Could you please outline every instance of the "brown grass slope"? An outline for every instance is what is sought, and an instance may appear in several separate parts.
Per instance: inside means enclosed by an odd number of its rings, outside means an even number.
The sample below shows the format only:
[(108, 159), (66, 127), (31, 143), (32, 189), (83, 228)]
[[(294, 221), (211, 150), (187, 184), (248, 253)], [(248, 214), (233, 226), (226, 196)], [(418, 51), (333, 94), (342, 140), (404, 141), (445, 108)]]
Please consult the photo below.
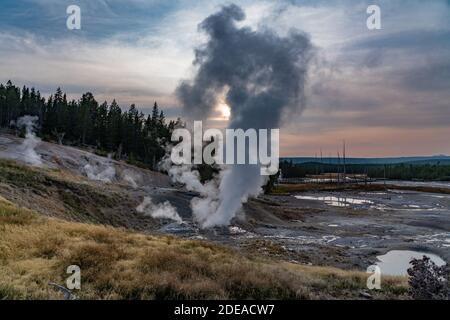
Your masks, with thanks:
[(56, 169), (35, 168), (19, 164), (13, 161), (0, 159), (0, 195), (9, 200), (19, 205), (36, 211), (41, 214), (52, 217), (60, 218), (71, 221), (104, 224), (138, 230), (146, 230), (154, 224), (153, 219), (136, 213), (135, 207), (139, 204), (135, 199), (131, 199), (127, 190), (112, 184), (97, 184), (81, 176), (74, 175), (69, 172)]
[[(360, 291), (366, 288), (367, 274), (331, 268), (304, 266), (245, 256), (231, 249), (205, 242), (185, 240), (163, 236), (150, 236), (115, 228), (60, 220), (41, 216), (27, 209), (20, 208), (0, 197), (0, 299), (57, 299), (63, 297), (47, 283), (54, 282), (64, 285), (67, 275), (65, 271), (68, 266), (75, 264), (81, 266), (82, 288), (75, 293), (82, 299), (281, 299), (359, 298)], [(407, 287), (405, 278), (383, 278), (382, 291), (372, 292), (375, 298), (406, 298)]]

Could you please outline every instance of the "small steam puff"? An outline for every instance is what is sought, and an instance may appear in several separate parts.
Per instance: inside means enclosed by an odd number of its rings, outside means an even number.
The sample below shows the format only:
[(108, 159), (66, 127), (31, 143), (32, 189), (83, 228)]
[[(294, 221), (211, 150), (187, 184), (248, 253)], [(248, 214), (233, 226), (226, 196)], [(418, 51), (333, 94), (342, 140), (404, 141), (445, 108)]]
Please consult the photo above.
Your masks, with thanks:
[(116, 175), (116, 171), (113, 165), (107, 164), (107, 168), (102, 168), (102, 166), (92, 165), (88, 163), (84, 166), (84, 170), (88, 178), (92, 180), (108, 183), (112, 182)]
[(34, 166), (42, 166), (42, 161), (41, 156), (34, 149), (41, 143), (41, 139), (35, 135), (36, 124), (39, 118), (35, 116), (26, 115), (18, 119), (15, 123), (16, 127), (21, 128), (25, 128), (26, 133), (25, 135), (25, 139), (22, 144), (18, 148), (19, 160), (23, 161)]
[(132, 188), (137, 189), (139, 186), (136, 180), (139, 180), (139, 176), (130, 170), (127, 169), (123, 171), (121, 175), (122, 179), (129, 184)]
[(142, 213), (147, 216), (152, 216), (150, 217), (157, 218), (168, 219), (173, 220), (181, 224), (183, 221), (177, 212), (176, 208), (171, 205), (168, 201), (163, 202), (165, 203), (155, 204), (153, 203), (151, 197), (144, 197), (143, 202), (136, 208), (137, 212)]

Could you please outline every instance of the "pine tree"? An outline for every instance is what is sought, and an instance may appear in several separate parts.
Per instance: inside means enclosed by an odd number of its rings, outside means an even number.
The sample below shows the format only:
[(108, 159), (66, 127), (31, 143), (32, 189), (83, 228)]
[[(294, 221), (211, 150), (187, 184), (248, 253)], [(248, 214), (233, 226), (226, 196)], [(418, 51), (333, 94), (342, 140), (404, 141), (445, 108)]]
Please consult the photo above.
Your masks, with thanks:
[(40, 92), (23, 86), (21, 90), (9, 81), (6, 85), (0, 84), (0, 127), (8, 127), (11, 121), (25, 114), (39, 116), (40, 133), (44, 139), (56, 140), (60, 143), (64, 142), (76, 145), (87, 145), (96, 147), (108, 152), (115, 152), (117, 158), (122, 158), (122, 150), (129, 160), (143, 162), (153, 168), (165, 153), (163, 142), (168, 141), (173, 130), (181, 124), (181, 120), (171, 121), (167, 125), (164, 113), (155, 101), (151, 114), (146, 116), (132, 104), (127, 112), (123, 112), (114, 99), (109, 107), (106, 101), (99, 106), (91, 92), (84, 93), (80, 100), (68, 102), (66, 94), (59, 88), (47, 100), (41, 96)]

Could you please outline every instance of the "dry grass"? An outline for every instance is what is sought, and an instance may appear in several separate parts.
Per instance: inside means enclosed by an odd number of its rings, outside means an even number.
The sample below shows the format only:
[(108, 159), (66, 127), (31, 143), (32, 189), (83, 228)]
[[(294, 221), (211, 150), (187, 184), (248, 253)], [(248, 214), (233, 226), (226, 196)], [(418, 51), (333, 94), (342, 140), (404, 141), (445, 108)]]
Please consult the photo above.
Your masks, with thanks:
[[(367, 277), (365, 273), (345, 271), (333, 268), (311, 267), (247, 257), (228, 248), (205, 242), (184, 240), (167, 236), (149, 236), (109, 227), (70, 222), (39, 216), (27, 210), (19, 208), (0, 197), (0, 299), (61, 299), (61, 294), (49, 286), (47, 282), (65, 283), (67, 266), (74, 264), (79, 265), (82, 271), (82, 290), (75, 293), (83, 299), (289, 299), (348, 298), (358, 298), (360, 290), (364, 290)], [(405, 298), (407, 289), (405, 278), (383, 279), (383, 290), (373, 294), (377, 298)]]

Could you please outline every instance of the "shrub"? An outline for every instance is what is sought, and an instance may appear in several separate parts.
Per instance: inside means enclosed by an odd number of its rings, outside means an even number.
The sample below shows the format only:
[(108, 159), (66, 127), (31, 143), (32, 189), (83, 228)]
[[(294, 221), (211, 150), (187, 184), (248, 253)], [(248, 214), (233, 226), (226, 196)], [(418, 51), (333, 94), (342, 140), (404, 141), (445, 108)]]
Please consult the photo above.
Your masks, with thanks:
[(407, 271), (409, 276), (410, 294), (414, 299), (423, 300), (446, 300), (450, 298), (450, 290), (449, 286), (450, 272), (450, 268), (446, 265), (439, 267), (427, 256), (423, 256), (423, 259), (414, 259), (411, 261), (412, 267)]

